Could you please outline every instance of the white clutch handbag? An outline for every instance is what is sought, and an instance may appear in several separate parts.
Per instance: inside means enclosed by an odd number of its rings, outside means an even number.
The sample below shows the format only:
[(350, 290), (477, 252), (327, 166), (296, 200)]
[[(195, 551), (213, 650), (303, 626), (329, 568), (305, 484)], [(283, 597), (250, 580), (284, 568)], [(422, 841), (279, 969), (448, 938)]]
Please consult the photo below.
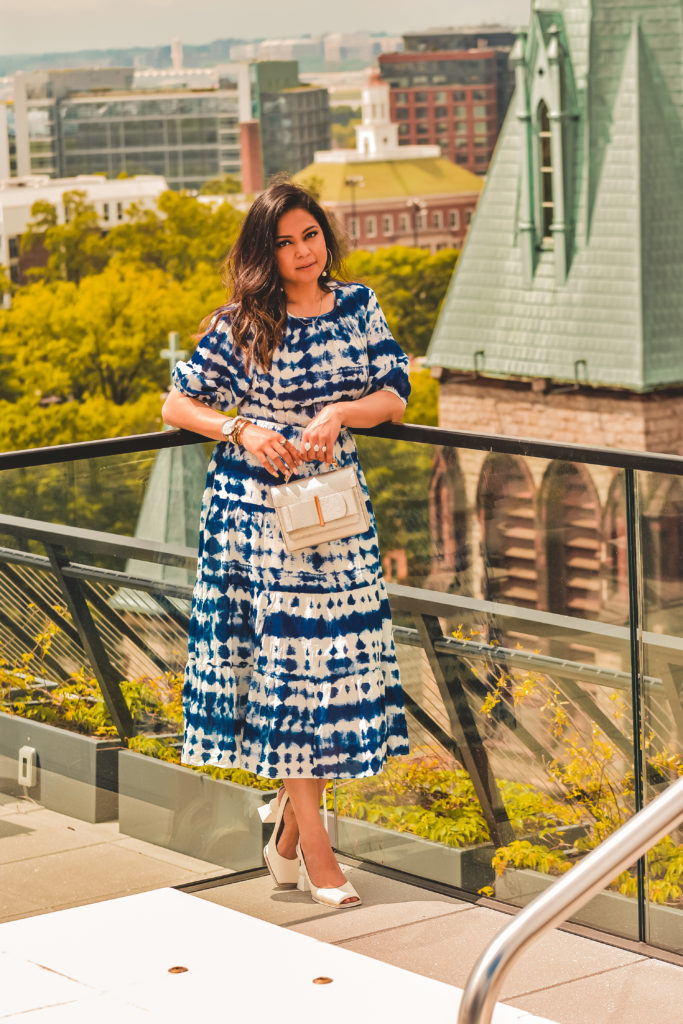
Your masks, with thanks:
[(270, 487), (271, 498), (287, 551), (292, 551), (365, 532), (370, 525), (366, 504), (355, 469), (350, 466)]

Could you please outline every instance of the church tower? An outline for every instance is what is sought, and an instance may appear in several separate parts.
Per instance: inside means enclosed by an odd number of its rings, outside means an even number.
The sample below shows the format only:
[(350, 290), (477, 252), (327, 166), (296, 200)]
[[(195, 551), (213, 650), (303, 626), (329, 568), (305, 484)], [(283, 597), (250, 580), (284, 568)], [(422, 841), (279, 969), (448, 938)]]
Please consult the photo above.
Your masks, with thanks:
[(535, 0), (528, 30), (520, 32), (511, 55), (517, 83), (485, 189), (431, 342), (427, 362), (441, 372), (441, 426), (683, 454), (683, 39), (683, 0)]
[[(480, 202), (433, 335), (427, 360), (440, 380), (440, 426), (447, 428), (683, 455), (683, 0), (534, 0), (528, 29), (520, 32), (511, 56), (517, 83)], [(430, 585), (503, 602), (579, 616), (627, 622), (628, 605), (623, 474), (606, 468), (461, 450), (436, 452), (430, 499), (433, 556)], [(650, 546), (652, 604), (679, 614), (683, 603), (683, 479), (663, 476), (642, 481), (643, 530)]]

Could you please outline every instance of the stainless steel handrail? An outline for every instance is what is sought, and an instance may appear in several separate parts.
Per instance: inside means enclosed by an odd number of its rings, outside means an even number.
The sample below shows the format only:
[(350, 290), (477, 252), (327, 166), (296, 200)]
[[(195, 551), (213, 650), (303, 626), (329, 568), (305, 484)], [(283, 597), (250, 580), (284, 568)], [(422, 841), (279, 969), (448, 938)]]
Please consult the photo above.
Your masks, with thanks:
[(478, 960), (468, 980), (459, 1008), (458, 1024), (490, 1024), (501, 986), (507, 972), (524, 949), (542, 933), (563, 922), (621, 872), (629, 867), (653, 845), (683, 821), (683, 778), (680, 778), (630, 819), (577, 865), (536, 898), (500, 932)]

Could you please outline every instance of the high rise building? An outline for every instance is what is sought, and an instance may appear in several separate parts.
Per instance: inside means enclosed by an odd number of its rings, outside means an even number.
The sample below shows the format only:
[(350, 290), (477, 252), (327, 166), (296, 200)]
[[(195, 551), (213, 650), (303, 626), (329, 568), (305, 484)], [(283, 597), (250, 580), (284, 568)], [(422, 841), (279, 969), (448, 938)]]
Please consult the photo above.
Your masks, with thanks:
[(98, 173), (114, 178), (121, 174), (163, 174), (171, 188), (198, 189), (206, 180), (228, 174), (243, 178), (244, 191), (256, 191), (267, 177), (280, 170), (295, 172), (312, 160), (314, 150), (329, 146), (329, 112), (326, 89), (300, 84), (297, 61), (259, 62), (234, 63), (200, 71), (175, 68), (167, 72), (136, 74), (132, 68), (74, 69), (15, 75), (12, 102), (3, 104), (0, 113), (0, 173), (0, 177), (37, 174), (59, 177)]
[(391, 88), (391, 119), (399, 124), (399, 143), (403, 145), (434, 143), (440, 145), (443, 155), (478, 174), (486, 173), (514, 84), (514, 77), (507, 65), (514, 34), (504, 28), (487, 28), (469, 29), (436, 29), (429, 32), (404, 35), (404, 52), (379, 55), (380, 72)]

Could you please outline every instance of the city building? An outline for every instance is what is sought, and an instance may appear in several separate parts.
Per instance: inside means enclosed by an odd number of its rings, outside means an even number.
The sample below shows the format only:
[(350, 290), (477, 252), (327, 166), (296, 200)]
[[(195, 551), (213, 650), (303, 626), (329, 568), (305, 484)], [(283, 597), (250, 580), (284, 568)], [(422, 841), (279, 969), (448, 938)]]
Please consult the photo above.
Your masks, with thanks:
[(371, 251), (394, 244), (417, 246), (434, 252), (447, 247), (461, 248), (483, 185), (482, 179), (442, 157), (438, 146), (399, 146), (398, 127), (389, 120), (389, 86), (374, 72), (362, 93), (362, 123), (356, 129), (357, 145), (355, 150), (338, 149), (316, 153), (314, 162), (296, 175), (299, 182), (314, 184), (325, 207), (332, 212), (349, 237), (352, 245)]
[(380, 72), (391, 88), (391, 119), (399, 124), (399, 141), (401, 145), (438, 144), (449, 159), (480, 175), (486, 173), (513, 87), (513, 76), (507, 65), (514, 35), (510, 30), (481, 28), (468, 30), (441, 30), (404, 36), (404, 52), (379, 55)]
[(331, 144), (329, 99), (327, 88), (299, 82), (297, 61), (260, 61), (251, 65), (257, 104), (255, 115), (260, 125), (260, 141), (264, 181), (279, 172), (295, 173), (312, 161), (317, 150), (329, 149)]
[[(100, 173), (113, 178), (120, 174), (162, 174), (171, 188), (198, 189), (206, 180), (228, 174), (241, 177), (245, 192), (261, 189), (264, 179), (279, 170), (296, 171), (311, 160), (315, 149), (329, 146), (329, 114), (326, 89), (300, 84), (297, 62), (254, 62), (203, 69), (134, 72), (132, 68), (74, 69), (14, 75), (12, 102), (0, 102), (0, 178), (43, 173), (55, 177)], [(284, 130), (279, 135), (275, 128), (279, 122)]]
[(66, 218), (63, 196), (68, 192), (79, 191), (85, 194), (86, 201), (94, 207), (103, 233), (127, 221), (129, 208), (133, 203), (139, 208), (155, 209), (159, 196), (169, 187), (162, 176), (140, 176), (112, 181), (97, 175), (84, 175), (70, 178), (55, 179), (44, 176), (31, 176), (0, 181), (0, 265), (9, 269), (11, 280), (20, 284), (27, 265), (36, 265), (35, 254), (20, 254), (21, 238), (32, 218), (31, 208), (38, 201), (49, 202), (56, 210), (58, 223), (64, 223)]
[[(665, 0), (594, 0), (589, 9), (574, 0), (556, 0), (552, 14), (536, 3), (529, 32), (520, 33), (512, 53), (517, 85), (476, 217), (437, 324), (426, 360), (440, 378), (440, 427), (683, 455), (683, 202), (679, 185), (683, 177), (683, 23)], [(464, 550), (471, 553), (471, 587), (498, 601), (520, 601), (556, 612), (622, 622), (628, 613), (625, 488), (623, 472), (563, 462), (445, 451), (436, 457), (432, 488), (432, 526), (435, 536), (434, 579), (448, 590), (459, 564), (462, 584)], [(679, 477), (642, 476), (643, 525), (653, 564), (650, 596), (680, 614), (683, 488)], [(481, 535), (466, 540), (458, 525), (466, 509), (478, 508)]]

